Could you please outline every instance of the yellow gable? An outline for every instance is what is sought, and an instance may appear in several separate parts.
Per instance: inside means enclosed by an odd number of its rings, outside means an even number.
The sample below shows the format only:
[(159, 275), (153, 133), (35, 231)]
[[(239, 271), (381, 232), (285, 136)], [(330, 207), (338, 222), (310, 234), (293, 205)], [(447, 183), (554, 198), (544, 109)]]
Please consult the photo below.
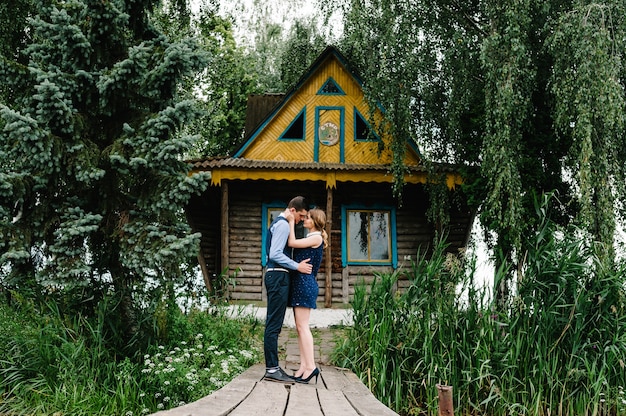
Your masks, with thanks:
[[(353, 165), (389, 165), (392, 160), (392, 153), (390, 149), (390, 138), (368, 135), (368, 131), (373, 130), (368, 122), (369, 112), (360, 83), (346, 67), (336, 54), (330, 53), (317, 67), (313, 67), (308, 77), (291, 93), (283, 101), (255, 132), (244, 146), (235, 156), (251, 160), (295, 162), (337, 163)], [(414, 166), (419, 165), (419, 155), (409, 146), (405, 159), (405, 164)]]

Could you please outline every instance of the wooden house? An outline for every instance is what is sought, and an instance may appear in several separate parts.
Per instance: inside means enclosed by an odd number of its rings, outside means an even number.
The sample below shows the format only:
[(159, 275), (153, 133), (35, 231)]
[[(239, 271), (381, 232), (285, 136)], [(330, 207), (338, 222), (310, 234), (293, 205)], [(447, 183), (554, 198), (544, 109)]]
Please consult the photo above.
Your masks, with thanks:
[[(268, 226), (274, 216), (283, 211), (291, 197), (302, 195), (312, 204), (325, 210), (330, 243), (317, 278), (320, 288), (318, 302), (328, 307), (333, 303), (348, 303), (357, 283), (371, 281), (376, 271), (390, 271), (408, 264), (432, 245), (435, 229), (425, 216), (430, 202), (425, 187), (427, 173), (416, 148), (409, 145), (405, 156), (406, 174), (402, 205), (392, 195), (391, 152), (388, 138), (376, 135), (368, 120), (369, 110), (364, 98), (361, 80), (350, 69), (344, 57), (333, 47), (328, 47), (312, 65), (292, 90), (285, 94), (250, 97), (247, 113), (246, 142), (232, 157), (193, 161), (194, 170), (211, 172), (211, 183), (206, 193), (192, 199), (187, 208), (187, 215), (193, 228), (202, 233), (201, 251), (198, 257), (206, 281), (226, 270), (236, 279), (229, 293), (231, 299), (256, 301), (264, 299), (263, 272), (266, 260), (264, 242)], [(452, 213), (447, 233), (451, 251), (465, 246), (474, 217), (468, 209), (459, 209)], [(451, 167), (441, 167), (450, 190), (461, 184), (461, 178)], [(407, 282), (399, 281), (399, 290)]]

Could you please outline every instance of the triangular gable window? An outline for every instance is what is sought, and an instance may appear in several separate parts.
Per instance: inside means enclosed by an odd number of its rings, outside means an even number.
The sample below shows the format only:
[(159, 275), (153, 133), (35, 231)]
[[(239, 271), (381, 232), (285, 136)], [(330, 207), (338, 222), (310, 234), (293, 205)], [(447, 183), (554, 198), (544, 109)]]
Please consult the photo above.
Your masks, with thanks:
[(339, 86), (332, 77), (329, 77), (328, 79), (317, 92), (318, 95), (345, 95), (345, 93)]
[(368, 122), (359, 111), (355, 107), (354, 114), (355, 125), (354, 127), (355, 137), (355, 141), (375, 141), (380, 139), (372, 130)]
[(305, 109), (303, 109), (294, 119), (281, 135), (278, 140), (296, 141), (299, 140), (305, 140)]

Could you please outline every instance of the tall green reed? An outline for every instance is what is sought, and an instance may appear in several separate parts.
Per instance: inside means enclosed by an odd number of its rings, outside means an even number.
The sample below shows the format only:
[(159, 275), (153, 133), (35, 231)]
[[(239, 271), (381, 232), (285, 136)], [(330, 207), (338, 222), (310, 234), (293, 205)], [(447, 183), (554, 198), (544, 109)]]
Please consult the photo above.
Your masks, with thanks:
[[(361, 377), (380, 400), (401, 414), (437, 414), (437, 383), (453, 385), (457, 413), (472, 415), (625, 415), (626, 317), (624, 303), (625, 267), (608, 268), (594, 257), (593, 247), (578, 229), (562, 230), (540, 214), (540, 227), (533, 239), (518, 277), (513, 298), (505, 308), (497, 309), (487, 292), (475, 285), (473, 263), (446, 251), (446, 245), (439, 242), (430, 256), (420, 255), (410, 270), (378, 275), (369, 289), (363, 284), (356, 288), (353, 303), (354, 325), (344, 342), (339, 344), (333, 358), (337, 364), (351, 368)], [(400, 277), (410, 280), (410, 286), (400, 294), (394, 290)], [(497, 281), (504, 273), (504, 269), (495, 277)]]

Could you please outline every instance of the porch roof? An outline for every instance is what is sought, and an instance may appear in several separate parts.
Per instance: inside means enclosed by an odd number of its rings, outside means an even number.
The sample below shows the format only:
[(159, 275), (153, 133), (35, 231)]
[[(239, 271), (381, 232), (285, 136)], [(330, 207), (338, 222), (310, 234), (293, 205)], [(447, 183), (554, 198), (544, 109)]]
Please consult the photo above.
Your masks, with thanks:
[[(328, 187), (335, 188), (337, 182), (392, 182), (391, 165), (385, 164), (357, 164), (302, 162), (275, 160), (253, 160), (244, 158), (220, 157), (191, 161), (190, 162), (193, 171), (206, 171), (211, 172), (211, 181), (212, 185), (220, 186), (222, 180), (298, 180), (325, 181)], [(447, 164), (436, 164), (435, 173), (445, 174), (447, 186), (452, 188), (463, 183), (457, 167)], [(427, 169), (421, 165), (408, 165), (405, 179), (405, 183), (425, 183), (429, 181)], [(307, 177), (302, 176), (303, 171), (309, 173)]]

